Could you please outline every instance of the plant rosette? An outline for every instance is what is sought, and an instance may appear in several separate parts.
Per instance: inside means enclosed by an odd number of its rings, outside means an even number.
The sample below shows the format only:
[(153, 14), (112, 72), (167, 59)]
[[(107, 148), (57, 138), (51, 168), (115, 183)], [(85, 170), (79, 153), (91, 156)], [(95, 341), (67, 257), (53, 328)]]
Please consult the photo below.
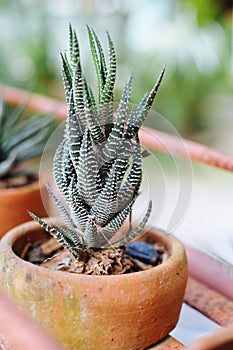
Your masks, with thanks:
[[(51, 333), (58, 341), (72, 349), (119, 349), (123, 350), (143, 349), (155, 343), (167, 335), (175, 326), (178, 320), (182, 304), (187, 280), (188, 272), (185, 251), (181, 242), (171, 234), (167, 234), (155, 229), (151, 229), (143, 235), (143, 240), (147, 240), (162, 243), (168, 252), (168, 259), (159, 265), (142, 271), (119, 275), (113, 275), (99, 276), (78, 274), (48, 269), (31, 263), (20, 258), (26, 245), (36, 241), (43, 240), (48, 234), (33, 221), (15, 227), (4, 236), (0, 244), (0, 283), (9, 296), (13, 298), (22, 309)], [(47, 223), (52, 225), (58, 222), (46, 218)]]

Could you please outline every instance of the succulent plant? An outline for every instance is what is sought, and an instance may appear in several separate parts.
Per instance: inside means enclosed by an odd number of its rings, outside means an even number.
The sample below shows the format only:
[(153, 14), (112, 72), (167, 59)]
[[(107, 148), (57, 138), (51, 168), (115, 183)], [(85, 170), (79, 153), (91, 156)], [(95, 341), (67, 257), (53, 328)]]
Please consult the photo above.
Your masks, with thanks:
[[(0, 101), (0, 175), (0, 179), (5, 179), (12, 176), (14, 174), (16, 166), (23, 161), (31, 158), (42, 153), (45, 143), (48, 138), (51, 124), (54, 123), (54, 119), (50, 116), (40, 116), (34, 115), (26, 118), (24, 111), (25, 107), (14, 107), (7, 105)], [(21, 168), (20, 174), (24, 174), (24, 172)], [(28, 169), (25, 169), (25, 173), (28, 173)]]
[(68, 208), (65, 208), (48, 186), (48, 190), (58, 207), (66, 228), (48, 225), (34, 214), (30, 214), (45, 230), (49, 232), (77, 258), (83, 258), (88, 248), (105, 248), (110, 242), (115, 246), (124, 245), (141, 232), (149, 217), (153, 205), (150, 201), (144, 218), (134, 230), (121, 239), (114, 239), (115, 235), (121, 227), (131, 212), (134, 203), (138, 195), (142, 177), (142, 154), (138, 132), (152, 105), (164, 73), (164, 68), (157, 81), (150, 92), (145, 94), (137, 108), (130, 109), (129, 105), (132, 81), (131, 75), (125, 86), (119, 103), (117, 107), (113, 102), (114, 85), (116, 77), (116, 56), (114, 46), (110, 36), (107, 32), (108, 48), (108, 64), (107, 64), (103, 48), (94, 30), (87, 26), (90, 47), (97, 77), (98, 87), (97, 103), (93, 91), (86, 81), (81, 65), (79, 47), (76, 33), (70, 25), (69, 30), (69, 55), (65, 52), (62, 56), (62, 71), (68, 110), (63, 139), (57, 149), (54, 157), (53, 174), (58, 188)]

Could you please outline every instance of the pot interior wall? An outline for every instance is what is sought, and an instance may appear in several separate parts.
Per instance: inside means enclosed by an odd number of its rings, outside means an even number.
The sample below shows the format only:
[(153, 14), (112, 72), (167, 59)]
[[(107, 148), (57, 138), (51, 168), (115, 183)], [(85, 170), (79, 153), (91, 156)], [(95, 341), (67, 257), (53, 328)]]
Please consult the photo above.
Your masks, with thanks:
[(12, 247), (13, 251), (17, 256), (22, 257), (23, 253), (28, 246), (36, 242), (43, 242), (50, 238), (51, 237), (50, 234), (45, 231), (41, 230), (43, 229), (38, 228), (38, 230), (35, 230), (29, 231), (17, 238), (16, 239), (13, 243)]

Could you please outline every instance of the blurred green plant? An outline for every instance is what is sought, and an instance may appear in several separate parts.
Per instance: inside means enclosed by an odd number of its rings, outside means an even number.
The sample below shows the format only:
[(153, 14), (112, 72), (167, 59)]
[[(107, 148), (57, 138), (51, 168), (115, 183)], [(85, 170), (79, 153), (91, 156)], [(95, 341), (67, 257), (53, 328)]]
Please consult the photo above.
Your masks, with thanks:
[[(231, 95), (233, 91), (231, 68), (232, 64), (231, 45), (231, 29), (228, 18), (229, 7), (214, 1), (212, 7), (209, 0), (204, 3), (198, 0), (172, 0), (162, 6), (160, 13), (156, 12), (157, 7), (156, 2), (148, 1), (148, 8), (141, 8), (131, 20), (131, 34), (129, 38), (132, 47), (131, 58), (137, 74), (136, 88), (132, 100), (137, 101), (144, 88), (148, 88), (153, 80), (154, 67), (165, 64), (167, 65), (167, 72), (163, 86), (159, 93), (156, 106), (156, 110), (166, 117), (183, 135), (189, 136), (211, 125), (213, 116), (208, 105), (212, 96), (227, 94)], [(141, 31), (132, 32), (137, 23), (141, 23), (143, 18), (147, 18)], [(156, 120), (148, 126), (156, 127)], [(147, 53), (147, 58), (143, 59), (145, 49)]]
[(181, 3), (191, 5), (195, 11), (197, 16), (197, 21), (200, 26), (205, 25), (209, 22), (211, 22), (214, 20), (218, 20), (224, 24), (224, 17), (227, 13), (228, 11), (232, 11), (233, 5), (232, 0), (204, 0), (206, 1), (200, 0), (181, 0)]
[(1, 0), (0, 5), (1, 10), (0, 15), (0, 21), (4, 30), (0, 34), (0, 47), (1, 51), (0, 60), (0, 81), (4, 84), (16, 86), (47, 95), (52, 95), (58, 80), (58, 74), (56, 65), (53, 60), (51, 41), (51, 29), (49, 15), (46, 9), (46, 4), (40, 3), (39, 5), (34, 0), (30, 1), (30, 6), (24, 0), (14, 0), (10, 2)]
[[(211, 125), (212, 119), (211, 112), (208, 108), (209, 98), (215, 94), (232, 94), (233, 90), (232, 79), (230, 69), (232, 65), (231, 54), (231, 19), (232, 7), (229, 0), (220, 1), (214, 0), (177, 0), (161, 1), (146, 0), (142, 2), (138, 0), (129, 0), (122, 7), (122, 0), (117, 0), (113, 2), (93, 0), (78, 3), (74, 0), (64, 3), (46, 3), (30, 0), (30, 6), (23, 0), (14, 0), (10, 2), (1, 0), (0, 4), (1, 8), (0, 17), (5, 30), (0, 33), (0, 79), (3, 83), (15, 85), (55, 97), (64, 98), (60, 81), (58, 55), (59, 39), (62, 43), (61, 31), (63, 24), (71, 20), (80, 27), (87, 22), (104, 31), (107, 27), (111, 32), (117, 47), (119, 67), (116, 87), (121, 86), (125, 75), (129, 75), (129, 71), (132, 65), (137, 73), (134, 83), (134, 93), (131, 101), (136, 102), (143, 92), (153, 84), (155, 67), (161, 67), (167, 64), (167, 73), (155, 108), (168, 119), (183, 134), (189, 135)], [(82, 54), (85, 60), (85, 46)]]
[[(44, 116), (34, 115), (30, 115), (26, 112), (25, 107), (15, 107), (4, 104), (0, 101), (1, 106), (0, 115), (0, 179), (5, 179), (18, 174), (16, 170), (20, 163), (39, 155), (41, 155), (44, 149), (45, 144), (47, 141), (49, 136), (57, 123), (53, 117), (45, 115)], [(27, 165), (24, 170), (22, 166), (19, 171), (20, 175), (25, 175), (30, 172)]]

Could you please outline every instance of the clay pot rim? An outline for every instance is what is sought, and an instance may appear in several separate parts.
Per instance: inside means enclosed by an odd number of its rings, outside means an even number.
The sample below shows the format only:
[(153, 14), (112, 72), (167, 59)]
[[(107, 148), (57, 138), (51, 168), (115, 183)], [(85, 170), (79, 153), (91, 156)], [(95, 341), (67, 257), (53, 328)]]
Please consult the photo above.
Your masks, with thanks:
[(3, 195), (9, 196), (13, 196), (16, 194), (20, 194), (20, 195), (31, 191), (34, 190), (40, 189), (41, 187), (41, 183), (39, 179), (36, 179), (35, 181), (29, 184), (24, 185), (22, 186), (5, 188), (1, 188), (0, 191), (0, 196)]
[[(0, 242), (0, 251), (3, 249), (8, 251), (12, 258), (16, 260), (21, 264), (26, 267), (27, 266), (36, 273), (38, 271), (46, 271), (47, 274), (51, 276), (52, 275), (57, 277), (58, 279), (64, 277), (67, 279), (83, 279), (88, 280), (97, 281), (109, 278), (112, 279), (119, 280), (131, 278), (134, 279), (136, 275), (138, 279), (139, 278), (146, 278), (152, 275), (154, 271), (170, 269), (170, 265), (177, 264), (177, 261), (180, 261), (180, 257), (186, 256), (184, 247), (181, 241), (172, 234), (155, 227), (150, 227), (144, 231), (145, 234), (152, 235), (158, 238), (160, 242), (164, 243), (165, 247), (168, 249), (169, 255), (168, 259), (161, 264), (151, 268), (141, 271), (131, 273), (127, 274), (115, 275), (106, 275), (102, 276), (94, 275), (89, 275), (70, 273), (69, 272), (49, 269), (41, 266), (36, 265), (19, 257), (13, 250), (13, 246), (17, 240), (23, 235), (29, 234), (29, 231), (43, 230), (39, 224), (32, 220), (19, 225), (8, 231), (3, 237)], [(61, 223), (61, 218), (42, 218), (47, 222), (54, 223), (57, 219)]]

